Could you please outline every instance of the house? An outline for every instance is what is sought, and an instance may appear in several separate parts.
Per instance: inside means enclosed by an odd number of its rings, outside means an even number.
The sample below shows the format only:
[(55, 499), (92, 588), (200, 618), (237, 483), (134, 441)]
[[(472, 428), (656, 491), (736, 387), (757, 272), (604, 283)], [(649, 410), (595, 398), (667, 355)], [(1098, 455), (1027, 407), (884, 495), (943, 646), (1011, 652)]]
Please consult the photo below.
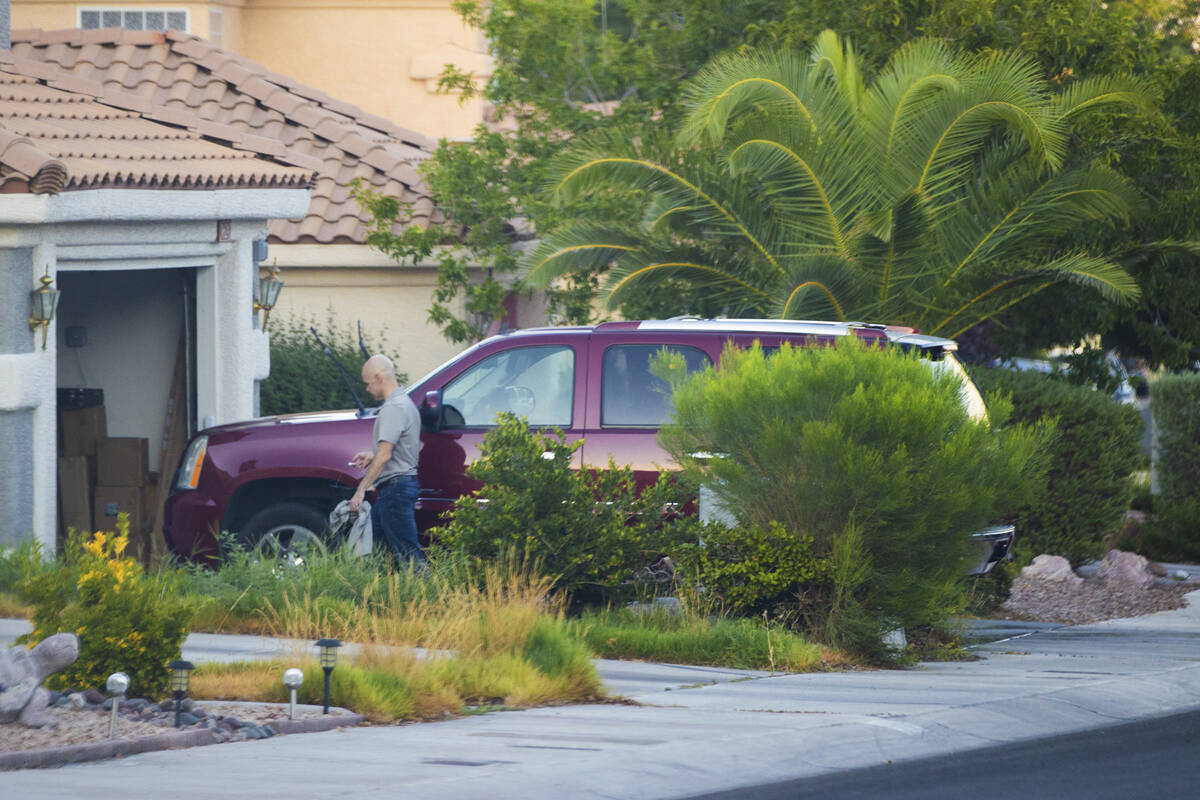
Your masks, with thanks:
[[(297, 313), (323, 320), (330, 310), (348, 327), (361, 320), (364, 330), (400, 357), (398, 367), (412, 377), (419, 376), (462, 349), (446, 341), (439, 330), (427, 322), (427, 311), (437, 278), (435, 263), (400, 266), (364, 243), (367, 217), (350, 194), (349, 183), (357, 178), (379, 191), (410, 205), (413, 224), (441, 223), (443, 218), (426, 191), (416, 167), (433, 152), (434, 143), (425, 136), (192, 35), (175, 31), (71, 30), (13, 32), (13, 51), (16, 56), (51, 65), (64, 73), (94, 81), (141, 102), (186, 114), (199, 125), (214, 123), (230, 126), (245, 134), (270, 139), (320, 162), (308, 213), (299, 219), (271, 221), (268, 263), (280, 267), (285, 284), (278, 307), (280, 314)], [(511, 297), (511, 324), (541, 322), (540, 307), (535, 301)]]
[(491, 73), (491, 61), (481, 34), (465, 25), (450, 0), (401, 0), (387, 3), (369, 2), (287, 0), (169, 4), (140, 0), (111, 5), (43, 0), (11, 0), (13, 28), (163, 31), (169, 29), (200, 37), (227, 52), (235, 53), (385, 118), (400, 121), (433, 137), (468, 138), (485, 113), (481, 97), (461, 102), (461, 96), (438, 91), (438, 78), (446, 64), (483, 79)]
[[(149, 438), (149, 469), (159, 468), (166, 411), (174, 383), (183, 386), (175, 407), (192, 429), (200, 421), (227, 422), (252, 415), (255, 384), (269, 371), (267, 338), (255, 325), (256, 241), (266, 238), (269, 220), (304, 217), (319, 160), (267, 138), (146, 100), (119, 85), (107, 84), (7, 50), (0, 50), (0, 361), (0, 546), (31, 536), (53, 552), (56, 535), (56, 389), (76, 383), (103, 389), (110, 436)], [(30, 323), (36, 301), (30, 294), (45, 284), (60, 292), (52, 322), (37, 329)]]

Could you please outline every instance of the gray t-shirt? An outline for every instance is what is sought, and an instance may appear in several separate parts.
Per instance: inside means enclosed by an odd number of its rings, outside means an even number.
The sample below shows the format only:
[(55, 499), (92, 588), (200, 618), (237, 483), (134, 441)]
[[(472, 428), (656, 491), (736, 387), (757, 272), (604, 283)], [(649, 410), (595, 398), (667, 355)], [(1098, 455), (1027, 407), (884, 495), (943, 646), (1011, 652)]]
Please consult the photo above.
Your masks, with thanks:
[(394, 445), (391, 457), (376, 480), (377, 485), (393, 477), (405, 475), (416, 475), (420, 445), (420, 435), (421, 425), (419, 413), (411, 400), (403, 389), (396, 389), (381, 405), (374, 422), (373, 441), (376, 445), (385, 440)]

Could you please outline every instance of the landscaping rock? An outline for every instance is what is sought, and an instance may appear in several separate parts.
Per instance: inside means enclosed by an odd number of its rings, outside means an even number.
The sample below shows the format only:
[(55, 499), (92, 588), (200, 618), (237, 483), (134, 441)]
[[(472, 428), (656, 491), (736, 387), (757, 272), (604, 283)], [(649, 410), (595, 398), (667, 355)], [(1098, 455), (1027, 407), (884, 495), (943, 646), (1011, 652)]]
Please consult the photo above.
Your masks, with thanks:
[(180, 712), (179, 718), (181, 726), (189, 726), (194, 725), (199, 722), (199, 718), (189, 712)]
[(40, 727), (48, 724), (50, 719), (46, 711), (50, 704), (51, 694), (40, 685), (46, 678), (74, 662), (79, 657), (78, 639), (74, 634), (60, 633), (49, 637), (30, 650), (22, 646), (11, 647), (0, 652), (0, 723), (20, 722), (28, 727)]
[(1075, 586), (1081, 585), (1084, 580), (1073, 572), (1068, 561), (1063, 557), (1042, 554), (1034, 558), (1031, 564), (1022, 569), (1018, 580), (1047, 583), (1063, 583)]
[(87, 706), (86, 698), (80, 693), (75, 692), (68, 695), (68, 705), (73, 709), (79, 710)]
[(101, 691), (96, 689), (90, 688), (82, 692), (83, 696), (89, 705), (102, 706), (106, 699)]
[(1153, 583), (1155, 576), (1148, 568), (1148, 561), (1145, 557), (1132, 553), (1115, 550), (1110, 550), (1098, 566), (1096, 576), (1114, 585), (1125, 585), (1141, 588)]

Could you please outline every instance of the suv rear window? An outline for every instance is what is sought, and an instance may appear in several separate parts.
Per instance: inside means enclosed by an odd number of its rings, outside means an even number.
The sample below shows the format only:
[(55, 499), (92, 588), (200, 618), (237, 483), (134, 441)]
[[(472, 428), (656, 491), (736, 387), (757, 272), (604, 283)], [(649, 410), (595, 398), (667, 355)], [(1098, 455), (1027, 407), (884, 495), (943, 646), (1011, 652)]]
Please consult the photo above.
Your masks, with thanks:
[(707, 368), (712, 363), (707, 354), (698, 348), (683, 346), (642, 345), (614, 345), (604, 351), (602, 367), (601, 426), (606, 427), (658, 427), (666, 421), (673, 411), (673, 403), (668, 385), (650, 372), (650, 365), (654, 356), (664, 349), (681, 354), (685, 359), (689, 373)]

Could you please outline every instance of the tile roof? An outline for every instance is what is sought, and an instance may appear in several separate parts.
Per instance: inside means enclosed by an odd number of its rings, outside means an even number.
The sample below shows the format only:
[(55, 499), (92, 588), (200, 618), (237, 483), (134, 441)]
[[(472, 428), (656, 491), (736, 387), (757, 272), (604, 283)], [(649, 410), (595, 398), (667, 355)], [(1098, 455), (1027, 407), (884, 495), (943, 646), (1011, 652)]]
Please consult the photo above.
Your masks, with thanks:
[(304, 219), (271, 221), (271, 240), (286, 243), (358, 243), (365, 237), (367, 217), (350, 195), (349, 182), (360, 177), (367, 186), (410, 205), (413, 225), (443, 222), (415, 167), (433, 152), (433, 140), (215, 46), (193, 35), (177, 32), (66, 29), (57, 31), (17, 30), (12, 32), (12, 53), (17, 62), (39, 62), (65, 83), (86, 82), (104, 103), (131, 110), (154, 109), (161, 119), (200, 135), (230, 141), (238, 147), (313, 167), (317, 174), (308, 215)]
[(94, 97), (99, 85), (86, 86), (21, 74), (21, 67), (0, 51), (0, 193), (56, 194), (63, 191), (115, 187), (189, 189), (239, 188), (308, 188), (314, 176), (313, 170), (281, 163), (252, 151), (234, 149), (178, 127), (162, 124), (137, 111), (111, 107)]

